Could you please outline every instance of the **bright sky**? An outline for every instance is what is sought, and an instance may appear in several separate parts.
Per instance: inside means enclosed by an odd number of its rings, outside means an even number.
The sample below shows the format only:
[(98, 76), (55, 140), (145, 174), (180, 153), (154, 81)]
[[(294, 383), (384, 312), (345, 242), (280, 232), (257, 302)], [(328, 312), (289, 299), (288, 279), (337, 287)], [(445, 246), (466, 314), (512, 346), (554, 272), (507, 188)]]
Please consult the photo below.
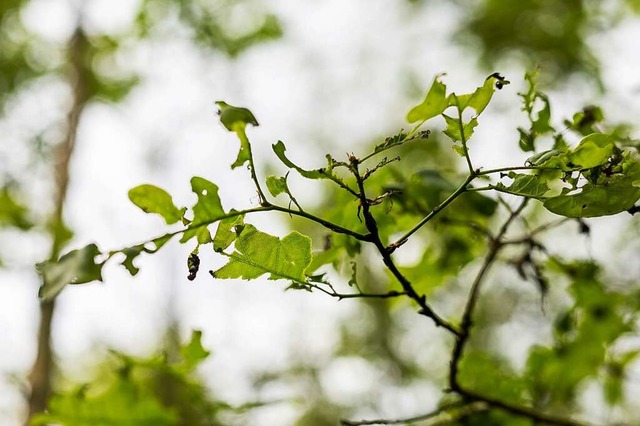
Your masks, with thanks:
[[(246, 169), (229, 170), (237, 151), (237, 141), (219, 125), (212, 102), (219, 99), (251, 108), (262, 125), (249, 131), (262, 175), (273, 156), (269, 146), (280, 138), (287, 143), (288, 153), (302, 164), (311, 166), (321, 163), (326, 149), (338, 157), (375, 138), (396, 132), (402, 126), (405, 113), (422, 96), (408, 89), (411, 78), (426, 88), (436, 74), (447, 71), (446, 84), (463, 93), (481, 84), (485, 75), (475, 70), (472, 56), (452, 46), (448, 39), (455, 26), (456, 10), (444, 2), (434, 2), (418, 14), (396, 1), (316, 1), (282, 0), (268, 6), (284, 23), (285, 39), (253, 49), (234, 62), (200, 55), (182, 41), (166, 40), (143, 47), (130, 59), (135, 69), (144, 70), (145, 80), (122, 106), (91, 105), (83, 117), (72, 167), (72, 181), (67, 206), (67, 218), (75, 231), (78, 247), (94, 240), (103, 249), (120, 248), (164, 233), (162, 220), (143, 214), (127, 200), (127, 190), (141, 183), (153, 183), (170, 191), (178, 205), (194, 203), (188, 180), (196, 174), (219, 184), (224, 208), (251, 206), (257, 202)], [(68, 288), (59, 299), (54, 338), (56, 353), (63, 369), (82, 375), (83, 369), (104, 354), (106, 346), (142, 355), (157, 345), (170, 312), (178, 316), (185, 338), (191, 328), (203, 329), (205, 346), (214, 352), (203, 371), (221, 397), (239, 404), (252, 397), (248, 373), (285, 366), (295, 353), (326, 359), (339, 338), (333, 324), (355, 312), (352, 304), (309, 293), (281, 292), (286, 284), (261, 281), (247, 283), (215, 281), (205, 272), (222, 263), (220, 258), (204, 255), (202, 272), (194, 283), (186, 280), (186, 258), (192, 247), (172, 244), (153, 257), (138, 259), (141, 271), (135, 279), (114, 263), (104, 271), (105, 283)], [(30, 368), (35, 351), (37, 277), (27, 268), (0, 272), (0, 374), (23, 374)], [(621, 25), (617, 30), (593, 40), (605, 63), (604, 78), (612, 93), (610, 111), (622, 120), (637, 117), (640, 110), (637, 44), (640, 32), (638, 22)], [(64, 39), (75, 21), (66, 0), (38, 0), (23, 17), (28, 25), (52, 38)], [(476, 141), (494, 140), (495, 129), (509, 124), (511, 114), (503, 108), (516, 105), (522, 70), (501, 70), (514, 84), (499, 94), (501, 98), (479, 126)], [(353, 360), (341, 360), (327, 370), (326, 383), (344, 382), (337, 387), (345, 398), (355, 398), (364, 391), (359, 386), (376, 383), (375, 373)], [(87, 20), (103, 30), (126, 25), (136, 2), (97, 0), (87, 4)], [(434, 389), (409, 389), (388, 398), (381, 411), (403, 408), (408, 413), (428, 409), (434, 402)], [(503, 165), (517, 155), (513, 135), (473, 154), (483, 166)], [(0, 425), (16, 425), (16, 410), (21, 398), (8, 377), (0, 380)], [(569, 91), (557, 95), (561, 111), (573, 111), (594, 100), (593, 91)], [(253, 425), (285, 424), (290, 408), (277, 407), (261, 411)], [(39, 241), (30, 241), (12, 249), (16, 261), (26, 257), (34, 264), (47, 252), (32, 249)], [(286, 228), (272, 215), (248, 219), (265, 231), (284, 236)], [(596, 255), (610, 235), (596, 227), (591, 250)], [(55, 108), (55, 96), (32, 108)], [(313, 190), (299, 195), (301, 202), (313, 202)], [(433, 330), (424, 325), (425, 336)]]

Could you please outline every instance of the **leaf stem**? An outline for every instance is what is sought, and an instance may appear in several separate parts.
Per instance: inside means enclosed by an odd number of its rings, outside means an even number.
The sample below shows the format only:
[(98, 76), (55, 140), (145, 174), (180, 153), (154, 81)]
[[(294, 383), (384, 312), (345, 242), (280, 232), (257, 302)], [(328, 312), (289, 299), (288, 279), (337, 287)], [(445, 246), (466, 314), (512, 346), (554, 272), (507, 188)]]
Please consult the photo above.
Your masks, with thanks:
[(255, 169), (255, 165), (252, 152), (251, 145), (249, 141), (244, 128), (240, 128), (236, 132), (242, 144), (246, 146), (249, 158), (249, 167), (252, 179), (256, 187), (259, 197), (261, 206), (267, 205), (268, 203), (263, 191), (257, 178), (257, 175)]
[[(170, 232), (135, 245), (132, 247), (143, 245), (164, 238), (171, 238), (177, 235), (183, 234), (188, 231), (211, 225), (222, 220), (253, 213), (276, 211), (282, 212), (290, 215), (302, 217), (317, 223), (322, 226), (334, 232), (348, 235), (358, 240), (367, 242), (371, 241), (371, 237), (351, 230), (323, 219), (319, 217), (309, 213), (271, 204), (267, 202), (265, 206), (258, 207), (237, 211), (232, 211), (216, 218), (215, 219), (191, 225), (185, 228), (176, 231)], [(117, 254), (133, 246), (129, 246), (119, 250), (114, 250), (108, 253), (107, 260)]]
[(460, 132), (461, 142), (463, 147), (464, 153), (470, 175), (475, 175), (476, 172), (474, 170), (469, 153), (467, 145), (467, 140), (464, 131), (464, 125), (462, 115), (463, 111), (458, 104), (457, 106), (458, 116), (458, 123)]

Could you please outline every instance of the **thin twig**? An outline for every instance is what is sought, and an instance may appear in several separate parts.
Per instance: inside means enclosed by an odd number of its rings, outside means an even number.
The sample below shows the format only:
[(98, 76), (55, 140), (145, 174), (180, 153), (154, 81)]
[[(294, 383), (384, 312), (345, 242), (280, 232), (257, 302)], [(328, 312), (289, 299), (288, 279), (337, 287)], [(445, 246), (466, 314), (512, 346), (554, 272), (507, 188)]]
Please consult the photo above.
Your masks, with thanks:
[(419, 230), (423, 226), (432, 219), (441, 211), (463, 193), (468, 190), (468, 186), (477, 176), (475, 172), (470, 174), (460, 186), (441, 203), (437, 206), (410, 230), (394, 242), (387, 246), (386, 251), (390, 254), (407, 241), (409, 237)]
[(450, 362), (450, 366), (449, 383), (452, 390), (458, 392), (460, 391), (460, 385), (458, 380), (459, 364), (465, 346), (468, 340), (472, 323), (472, 316), (479, 297), (479, 292), (483, 281), (487, 273), (497, 256), (503, 245), (502, 240), (512, 222), (522, 211), (526, 205), (529, 199), (525, 198), (516, 210), (512, 211), (509, 216), (500, 229), (496, 236), (491, 242), (489, 250), (478, 273), (477, 274), (471, 287), (461, 322), (460, 330), (455, 343)]
[(332, 289), (328, 290), (319, 285), (309, 283), (304, 285), (309, 287), (320, 291), (339, 300), (346, 299), (362, 298), (379, 299), (383, 299), (407, 296), (407, 292), (401, 292), (394, 290), (390, 291), (386, 293), (339, 293)]
[(451, 410), (463, 408), (462, 413), (464, 413), (465, 417), (476, 412), (485, 411), (488, 407), (488, 405), (484, 403), (470, 403), (463, 401), (458, 401), (444, 405), (435, 410), (425, 414), (406, 418), (396, 419), (385, 419), (363, 420), (358, 421), (342, 420), (341, 423), (342, 426), (354, 426), (377, 425), (386, 425), (405, 424), (432, 419), (439, 417), (445, 414), (451, 416), (446, 421), (450, 422), (458, 419), (461, 417), (453, 415), (458, 413), (449, 413), (449, 410)]
[(557, 416), (544, 413), (532, 408), (516, 405), (487, 396), (476, 393), (470, 390), (460, 388), (457, 392), (461, 395), (472, 400), (484, 402), (495, 408), (521, 417), (525, 417), (544, 424), (559, 426), (591, 426), (591, 423), (577, 421)]

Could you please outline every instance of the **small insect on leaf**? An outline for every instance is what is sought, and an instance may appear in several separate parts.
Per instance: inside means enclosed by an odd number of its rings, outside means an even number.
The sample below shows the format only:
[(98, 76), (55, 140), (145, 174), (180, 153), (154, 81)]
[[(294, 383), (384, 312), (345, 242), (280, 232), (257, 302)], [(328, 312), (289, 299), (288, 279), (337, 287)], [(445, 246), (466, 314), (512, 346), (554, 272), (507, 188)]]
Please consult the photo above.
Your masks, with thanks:
[(187, 262), (188, 269), (189, 273), (187, 278), (189, 279), (187, 280), (193, 281), (196, 277), (199, 270), (200, 262), (199, 256), (194, 252), (192, 252), (189, 256)]

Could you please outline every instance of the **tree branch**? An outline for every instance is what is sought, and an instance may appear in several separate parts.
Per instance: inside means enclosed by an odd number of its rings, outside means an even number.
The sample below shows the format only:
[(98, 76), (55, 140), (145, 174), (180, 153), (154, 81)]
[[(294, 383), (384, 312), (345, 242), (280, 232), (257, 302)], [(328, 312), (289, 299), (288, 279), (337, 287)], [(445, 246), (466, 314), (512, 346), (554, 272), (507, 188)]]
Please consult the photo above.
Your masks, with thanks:
[(350, 159), (350, 168), (356, 179), (360, 193), (359, 197), (365, 224), (371, 238), (370, 242), (375, 245), (382, 257), (384, 264), (400, 283), (407, 296), (417, 302), (421, 309), (419, 313), (432, 319), (437, 326), (444, 328), (455, 335), (459, 334), (457, 328), (437, 314), (428, 304), (424, 295), (419, 295), (415, 290), (409, 280), (403, 276), (394, 263), (391, 257), (391, 252), (381, 241), (376, 220), (371, 212), (369, 203), (364, 186), (364, 182), (359, 172), (358, 168), (359, 160), (351, 154)]
[(479, 297), (481, 285), (486, 275), (504, 244), (501, 240), (505, 235), (509, 227), (515, 218), (522, 212), (528, 201), (529, 200), (525, 198), (516, 210), (512, 211), (507, 219), (500, 229), (495, 238), (491, 241), (489, 251), (485, 257), (482, 265), (472, 284), (463, 315), (461, 321), (460, 332), (457, 337), (450, 362), (449, 386), (453, 391), (460, 392), (460, 385), (458, 380), (459, 364), (465, 346), (468, 340), (472, 323), (472, 316)]

